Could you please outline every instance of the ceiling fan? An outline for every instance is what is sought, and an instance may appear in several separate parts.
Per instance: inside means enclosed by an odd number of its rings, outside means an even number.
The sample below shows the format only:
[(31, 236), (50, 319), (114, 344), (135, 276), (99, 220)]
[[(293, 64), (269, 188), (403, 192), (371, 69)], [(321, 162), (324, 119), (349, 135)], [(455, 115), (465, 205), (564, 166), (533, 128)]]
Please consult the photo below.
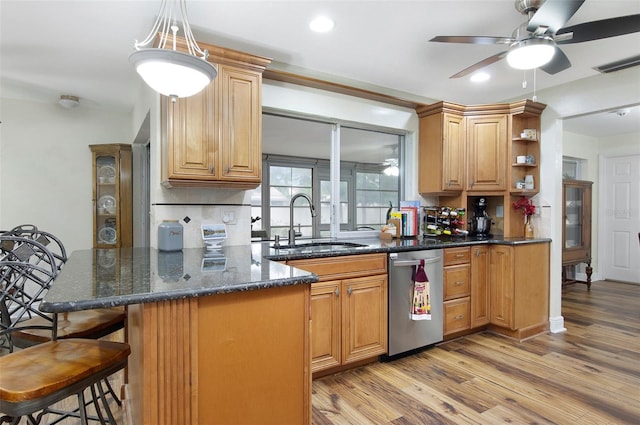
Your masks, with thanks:
[(640, 14), (624, 16), (588, 22), (566, 27), (562, 27), (577, 11), (586, 0), (515, 0), (515, 9), (527, 17), (527, 21), (514, 30), (511, 37), (476, 36), (436, 36), (429, 41), (436, 42), (480, 44), (503, 44), (509, 46), (509, 49), (487, 58), (449, 77), (456, 78), (465, 76), (500, 60), (506, 57), (511, 66), (518, 69), (528, 69), (539, 68), (549, 74), (555, 74), (572, 66), (570, 62), (558, 45), (578, 43), (640, 32)]

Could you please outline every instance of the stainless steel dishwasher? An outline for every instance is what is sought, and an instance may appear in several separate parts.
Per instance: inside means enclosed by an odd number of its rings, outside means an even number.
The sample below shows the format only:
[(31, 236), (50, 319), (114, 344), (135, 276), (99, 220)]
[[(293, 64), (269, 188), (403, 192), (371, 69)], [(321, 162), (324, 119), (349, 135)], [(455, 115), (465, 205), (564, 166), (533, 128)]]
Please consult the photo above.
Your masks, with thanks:
[[(443, 268), (442, 249), (390, 253), (388, 261), (389, 278), (388, 301), (388, 355), (383, 357), (383, 360), (429, 346), (442, 341), (443, 337)], [(412, 276), (415, 269), (420, 263), (420, 259), (425, 261), (424, 267), (430, 284), (431, 314), (431, 320), (412, 320), (410, 315), (413, 296), (413, 285)]]

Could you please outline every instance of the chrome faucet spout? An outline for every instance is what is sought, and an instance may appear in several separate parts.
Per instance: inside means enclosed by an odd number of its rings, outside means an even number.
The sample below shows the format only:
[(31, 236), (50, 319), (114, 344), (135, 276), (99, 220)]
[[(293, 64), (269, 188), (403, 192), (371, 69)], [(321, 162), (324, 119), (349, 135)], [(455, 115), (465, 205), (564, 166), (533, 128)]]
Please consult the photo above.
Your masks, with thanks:
[(294, 201), (301, 197), (305, 198), (308, 202), (310, 210), (312, 217), (316, 217), (316, 211), (311, 199), (307, 194), (303, 193), (299, 193), (292, 196), (290, 203), (290, 219), (289, 234), (288, 243), (291, 247), (295, 245), (295, 237), (298, 235), (294, 229)]

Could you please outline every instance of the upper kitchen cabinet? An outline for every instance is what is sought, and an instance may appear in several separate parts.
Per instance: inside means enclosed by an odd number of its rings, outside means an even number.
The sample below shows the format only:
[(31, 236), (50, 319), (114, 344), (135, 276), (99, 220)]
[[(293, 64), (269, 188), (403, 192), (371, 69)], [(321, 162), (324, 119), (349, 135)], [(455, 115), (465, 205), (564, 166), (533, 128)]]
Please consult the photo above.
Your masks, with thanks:
[(167, 96), (162, 98), (163, 156), (163, 184), (167, 187), (210, 187), (251, 189), (261, 184), (261, 156), (262, 152), (261, 129), (262, 105), (262, 74), (270, 59), (201, 43), (201, 48), (209, 50), (209, 61), (217, 65), (218, 75), (201, 93), (172, 102)]
[(465, 139), (464, 106), (444, 102), (440, 102), (435, 104), (423, 106), (417, 109), (417, 113), (420, 118), (419, 131), (420, 142), (419, 155), (419, 193), (448, 194), (463, 191), (465, 183)]
[[(545, 105), (528, 100), (513, 103), (465, 106), (446, 102), (420, 106), (415, 110), (420, 118), (419, 137), (419, 193), (426, 194), (452, 196), (464, 199), (456, 194), (475, 193), (505, 195), (509, 193), (531, 195), (538, 192), (540, 146), (539, 142), (540, 126), (540, 117)], [(525, 188), (525, 182), (533, 181), (533, 188)]]
[(131, 247), (133, 243), (132, 204), (132, 152), (131, 145), (125, 144), (100, 144), (89, 146), (92, 152), (93, 176), (93, 218), (94, 227), (93, 232), (94, 248), (108, 248)]
[(505, 190), (506, 176), (507, 127), (508, 123), (507, 116), (503, 114), (482, 116), (470, 116), (466, 118), (467, 132), (468, 164), (468, 174), (466, 190), (477, 192), (500, 191)]

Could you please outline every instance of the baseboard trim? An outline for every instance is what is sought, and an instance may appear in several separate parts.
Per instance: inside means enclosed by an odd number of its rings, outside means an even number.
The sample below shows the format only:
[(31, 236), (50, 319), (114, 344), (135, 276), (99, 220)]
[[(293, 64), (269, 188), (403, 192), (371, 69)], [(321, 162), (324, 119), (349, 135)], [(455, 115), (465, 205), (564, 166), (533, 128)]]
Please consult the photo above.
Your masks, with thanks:
[(551, 317), (549, 320), (549, 331), (552, 333), (559, 333), (566, 332), (567, 330), (564, 326), (564, 317), (562, 316), (557, 316), (555, 317)]

